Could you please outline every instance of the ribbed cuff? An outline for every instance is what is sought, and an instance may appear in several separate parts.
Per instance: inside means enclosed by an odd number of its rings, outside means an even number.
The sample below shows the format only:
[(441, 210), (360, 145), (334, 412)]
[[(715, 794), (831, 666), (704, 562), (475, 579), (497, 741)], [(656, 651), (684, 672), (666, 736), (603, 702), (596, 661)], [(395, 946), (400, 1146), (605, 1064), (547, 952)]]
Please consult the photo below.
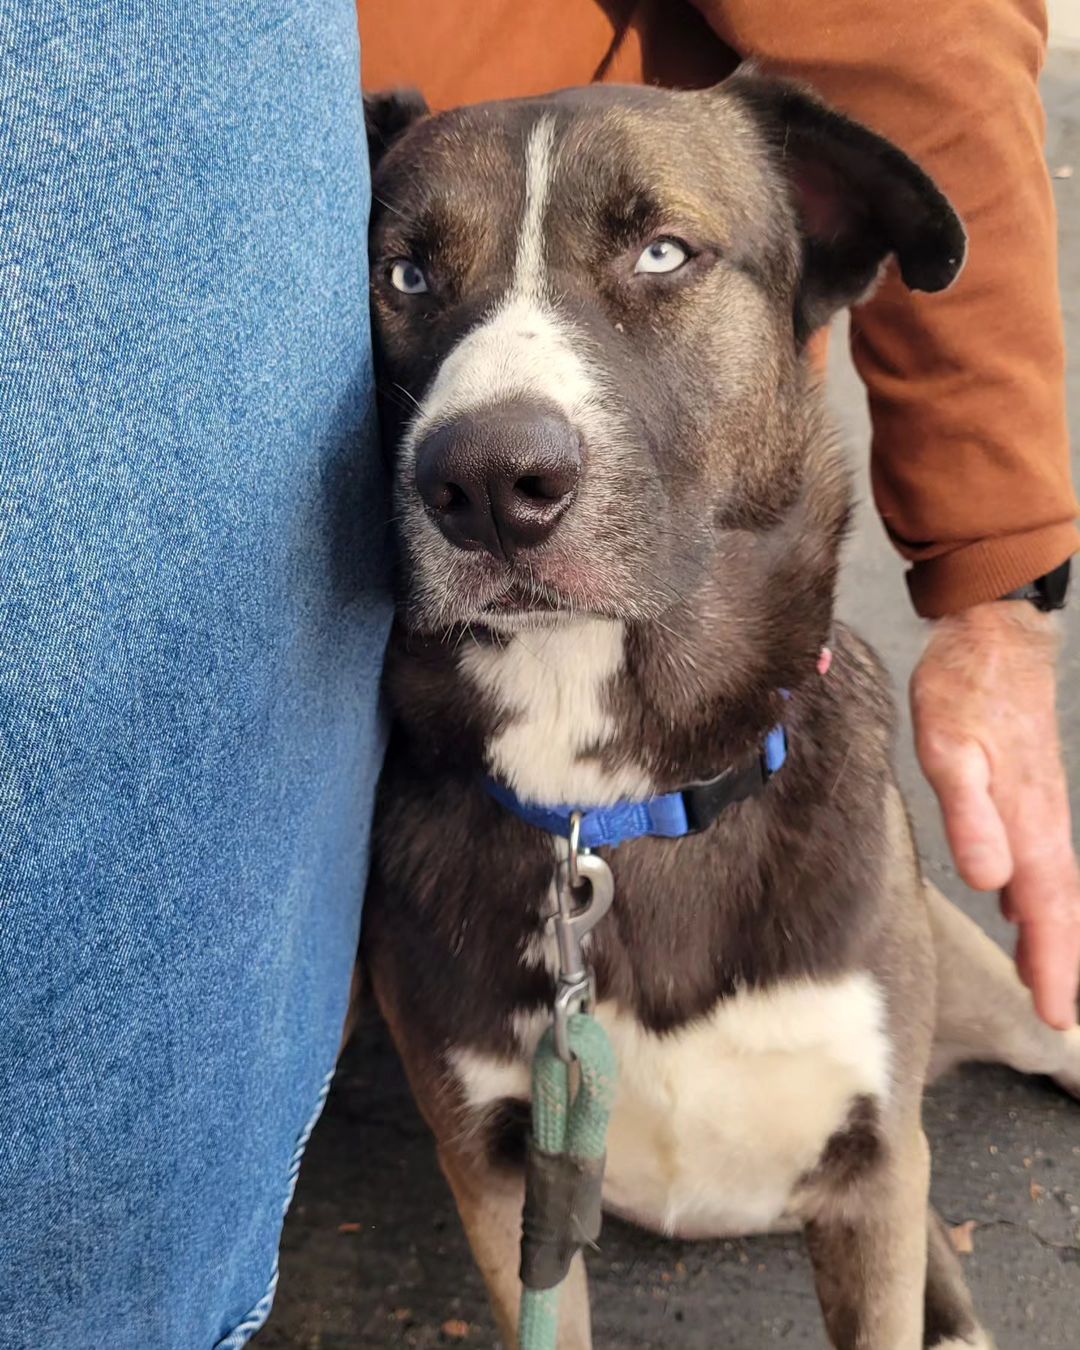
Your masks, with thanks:
[(937, 618), (997, 599), (1054, 569), (1080, 549), (1080, 533), (1074, 523), (1066, 522), (1006, 536), (976, 542), (914, 565), (906, 575), (915, 610), (924, 618)]

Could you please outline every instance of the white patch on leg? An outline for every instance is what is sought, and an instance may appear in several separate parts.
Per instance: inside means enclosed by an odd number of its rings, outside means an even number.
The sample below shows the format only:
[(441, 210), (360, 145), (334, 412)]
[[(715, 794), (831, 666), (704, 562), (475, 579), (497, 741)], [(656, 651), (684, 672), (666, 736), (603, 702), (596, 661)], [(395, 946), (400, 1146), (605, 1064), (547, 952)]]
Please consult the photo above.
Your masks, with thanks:
[(932, 1350), (995, 1350), (994, 1343), (986, 1331), (981, 1328), (975, 1333), (975, 1339), (971, 1340), (956, 1338), (940, 1341), (935, 1343)]
[(613, 769), (604, 768), (594, 753), (613, 742), (618, 730), (607, 705), (608, 690), (624, 663), (624, 627), (616, 620), (585, 618), (513, 635), (504, 645), (470, 645), (461, 652), (461, 671), (505, 711), (504, 723), (485, 748), (489, 770), (527, 802), (548, 805), (606, 806), (624, 798), (646, 798), (653, 792), (650, 778), (641, 766), (633, 763)]
[(447, 1058), (451, 1072), (456, 1079), (469, 1109), (480, 1109), (498, 1100), (509, 1098), (524, 1100), (531, 1096), (531, 1067), (524, 1059), (506, 1059), (459, 1047), (449, 1051)]
[(515, 1042), (515, 1051), (509, 1056), (497, 1056), (457, 1046), (448, 1052), (447, 1060), (451, 1074), (456, 1081), (468, 1109), (482, 1111), (494, 1102), (504, 1099), (530, 1100), (532, 1062), (538, 1042), (552, 1022), (552, 1013), (539, 1010), (533, 1013), (517, 1012), (511, 1019), (510, 1030)]

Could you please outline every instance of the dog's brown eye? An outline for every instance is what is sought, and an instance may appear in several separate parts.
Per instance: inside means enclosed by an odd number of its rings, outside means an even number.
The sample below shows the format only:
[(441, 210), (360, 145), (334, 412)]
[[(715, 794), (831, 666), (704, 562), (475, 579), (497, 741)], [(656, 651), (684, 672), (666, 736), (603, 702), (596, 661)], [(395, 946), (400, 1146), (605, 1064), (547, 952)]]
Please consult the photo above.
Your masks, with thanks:
[(429, 290), (426, 277), (421, 269), (409, 259), (395, 259), (391, 265), (389, 274), (391, 283), (396, 290), (405, 294), (413, 295), (425, 293)]
[(690, 254), (687, 248), (675, 239), (662, 238), (654, 241), (640, 255), (634, 267), (635, 274), (661, 274), (674, 272), (683, 266), (689, 260)]

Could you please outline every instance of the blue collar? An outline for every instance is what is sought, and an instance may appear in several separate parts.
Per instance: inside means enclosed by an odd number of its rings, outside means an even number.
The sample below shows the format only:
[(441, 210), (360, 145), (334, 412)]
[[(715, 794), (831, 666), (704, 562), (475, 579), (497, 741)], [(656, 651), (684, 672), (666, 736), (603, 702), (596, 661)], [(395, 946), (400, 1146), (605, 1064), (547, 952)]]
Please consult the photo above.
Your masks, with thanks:
[(582, 848), (615, 847), (627, 841), (646, 837), (679, 838), (704, 830), (729, 805), (759, 794), (774, 774), (778, 772), (787, 758), (787, 740), (784, 728), (778, 725), (769, 732), (760, 753), (742, 767), (731, 767), (710, 781), (641, 801), (626, 801), (600, 808), (577, 806), (541, 806), (521, 800), (514, 792), (491, 778), (485, 780), (486, 791), (497, 801), (528, 824), (554, 835), (569, 837), (572, 817), (579, 812), (582, 816), (580, 839)]

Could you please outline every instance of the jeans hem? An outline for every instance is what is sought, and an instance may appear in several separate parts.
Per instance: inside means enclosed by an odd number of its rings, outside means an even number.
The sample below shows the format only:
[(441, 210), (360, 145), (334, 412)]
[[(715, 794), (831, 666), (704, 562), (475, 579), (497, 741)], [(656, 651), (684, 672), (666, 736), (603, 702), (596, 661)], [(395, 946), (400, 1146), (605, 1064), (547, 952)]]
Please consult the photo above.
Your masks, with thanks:
[[(215, 1344), (213, 1350), (240, 1350), (265, 1325), (271, 1311), (279, 1277), (279, 1262), (276, 1254), (266, 1289), (257, 1303), (226, 1336)], [(286, 1215), (294, 1195), (303, 1155), (311, 1135), (324, 1107), (336, 1069), (336, 1064), (325, 1077), (312, 1112), (297, 1140), (290, 1162), (287, 1177), (286, 1193), (282, 1210), (282, 1218)]]

